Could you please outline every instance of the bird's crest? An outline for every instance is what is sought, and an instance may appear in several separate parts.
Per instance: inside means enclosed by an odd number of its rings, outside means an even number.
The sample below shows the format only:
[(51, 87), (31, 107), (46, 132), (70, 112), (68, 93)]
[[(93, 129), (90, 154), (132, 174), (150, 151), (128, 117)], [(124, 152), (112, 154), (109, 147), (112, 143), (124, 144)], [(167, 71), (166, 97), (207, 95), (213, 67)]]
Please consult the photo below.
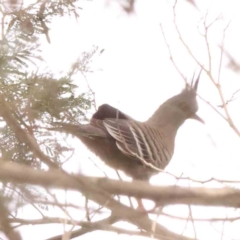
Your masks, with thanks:
[(198, 110), (198, 105), (196, 95), (198, 87), (199, 81), (201, 74), (201, 70), (199, 73), (196, 78), (196, 71), (195, 71), (191, 80), (190, 84), (186, 83), (186, 85), (182, 92), (165, 101), (153, 115), (149, 120), (150, 122), (154, 121), (155, 122), (165, 122), (169, 120), (170, 119), (176, 125), (178, 124), (175, 122), (182, 123), (187, 119), (190, 118), (203, 122), (203, 121), (196, 113)]
[(195, 80), (196, 71), (194, 72), (191, 82), (190, 86), (187, 82), (186, 85), (185, 89), (190, 90), (195, 90), (193, 91), (197, 92), (199, 81), (202, 70), (203, 69), (201, 69), (196, 79)]

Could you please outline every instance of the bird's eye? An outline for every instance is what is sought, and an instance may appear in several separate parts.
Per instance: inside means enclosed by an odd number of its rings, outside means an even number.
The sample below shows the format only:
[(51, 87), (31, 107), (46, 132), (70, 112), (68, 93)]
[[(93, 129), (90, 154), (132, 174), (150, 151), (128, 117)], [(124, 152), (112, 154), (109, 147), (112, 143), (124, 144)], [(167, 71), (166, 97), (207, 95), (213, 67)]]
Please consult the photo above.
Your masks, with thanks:
[(182, 101), (179, 105), (180, 109), (185, 112), (189, 112), (190, 110), (189, 105), (187, 103), (183, 102)]

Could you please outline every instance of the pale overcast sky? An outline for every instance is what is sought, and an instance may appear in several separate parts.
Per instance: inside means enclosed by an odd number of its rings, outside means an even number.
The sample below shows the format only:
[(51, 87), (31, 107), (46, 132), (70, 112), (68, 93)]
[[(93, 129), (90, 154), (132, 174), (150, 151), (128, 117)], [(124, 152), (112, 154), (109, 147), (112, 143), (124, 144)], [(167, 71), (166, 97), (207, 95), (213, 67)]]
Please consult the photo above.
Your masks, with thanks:
[[(167, 37), (177, 60), (177, 64), (183, 73), (190, 79), (196, 67), (195, 63), (188, 57), (175, 32), (172, 21), (171, 1), (164, 0), (136, 1), (134, 13), (127, 15), (119, 6), (118, 1), (104, 0), (80, 2), (83, 7), (78, 22), (73, 18), (58, 18), (53, 21), (50, 32), (51, 42), (50, 46), (43, 37), (43, 54), (50, 69), (56, 73), (66, 69), (78, 58), (82, 51), (89, 50), (95, 45), (105, 49), (102, 55), (95, 58), (93, 65), (95, 72), (87, 76), (92, 89), (96, 92), (97, 105), (108, 103), (120, 109), (138, 120), (146, 120), (156, 109), (166, 99), (180, 92), (184, 86), (184, 82), (169, 60), (169, 55), (160, 30), (160, 22), (162, 23)], [(240, 164), (239, 140), (225, 122), (210, 108), (206, 104), (199, 100), (200, 109), (199, 114), (206, 122), (205, 126), (193, 120), (188, 120), (180, 129), (177, 136), (175, 154), (167, 170), (177, 174), (184, 172), (193, 178), (209, 178), (213, 176), (224, 178), (233, 177), (238, 179)], [(200, 0), (196, 1), (199, 11), (186, 1), (179, 1), (177, 12), (177, 22), (184, 37), (200, 61), (207, 66), (207, 54), (203, 39), (199, 34), (196, 27), (208, 8), (209, 18), (213, 19), (222, 12), (224, 17), (213, 27), (210, 34), (214, 73), (216, 77), (219, 55), (216, 44), (221, 42), (222, 30), (231, 18), (232, 22), (226, 34), (226, 47), (238, 61), (240, 50), (239, 44), (240, 40), (239, 28), (240, 24), (240, 4), (239, 0)], [(86, 151), (78, 140), (69, 139), (78, 150), (73, 161), (64, 167), (70, 171), (82, 171), (90, 175), (99, 174), (98, 170), (94, 170), (91, 161), (87, 161), (89, 156), (94, 159), (94, 155)], [(61, 232), (62, 228), (54, 225), (47, 228), (40, 226), (33, 227), (27, 226), (21, 228), (26, 240), (40, 240)], [(226, 68), (226, 62), (223, 63), (222, 81), (227, 99), (240, 85), (237, 74)], [(201, 239), (220, 239), (221, 224), (215, 224), (216, 229), (208, 223), (196, 223), (197, 237)], [(218, 96), (209, 79), (203, 74), (199, 87), (199, 94), (214, 104), (218, 102)], [(82, 236), (81, 239), (91, 239), (102, 236), (106, 239), (129, 239), (128, 236), (100, 232)], [(194, 211), (197, 217), (221, 216), (226, 217), (225, 212), (219, 214), (219, 209), (207, 209), (199, 208)], [(235, 239), (240, 238), (239, 229), (239, 221), (232, 224), (226, 224), (226, 240), (231, 236)], [(183, 231), (185, 223), (164, 219), (164, 225), (180, 233)], [(175, 180), (168, 176), (156, 176), (151, 180), (151, 184), (174, 184)], [(174, 214), (178, 213), (187, 216), (188, 208), (185, 206), (169, 207), (168, 212)], [(238, 101), (230, 109), (237, 123), (240, 118), (238, 107)], [(86, 86), (83, 79), (79, 77), (77, 82), (81, 89), (85, 90)], [(193, 234), (191, 222), (185, 233)], [(81, 219), (78, 213), (71, 212), (77, 219)], [(31, 217), (38, 217), (33, 211)], [(114, 177), (114, 173), (110, 172), (110, 176)], [(140, 237), (130, 237), (134, 239), (140, 239)], [(26, 216), (27, 211), (22, 215)]]

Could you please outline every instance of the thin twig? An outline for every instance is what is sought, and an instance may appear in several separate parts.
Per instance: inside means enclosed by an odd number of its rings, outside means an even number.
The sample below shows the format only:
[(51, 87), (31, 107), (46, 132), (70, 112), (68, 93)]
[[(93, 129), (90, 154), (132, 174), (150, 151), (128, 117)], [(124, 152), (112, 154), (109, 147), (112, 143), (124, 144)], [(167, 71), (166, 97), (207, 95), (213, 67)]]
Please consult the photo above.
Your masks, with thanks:
[[(192, 226), (194, 234), (194, 238), (197, 239), (197, 234), (195, 225), (193, 216), (192, 211), (191, 205), (188, 205), (189, 213), (189, 219), (191, 220), (192, 224)], [(189, 182), (189, 186), (190, 188), (190, 184)]]
[[(194, 217), (193, 220), (197, 222), (220, 222), (225, 221), (232, 222), (240, 220), (240, 216), (235, 216), (237, 217), (231, 217), (225, 218), (227, 217), (221, 218), (198, 218)], [(189, 219), (189, 215), (186, 219), (186, 217), (182, 217), (173, 215), (163, 212), (160, 214), (166, 217), (175, 219), (185, 221)]]
[(226, 117), (227, 121), (229, 125), (238, 136), (240, 137), (240, 132), (239, 130), (234, 123), (231, 117), (228, 109), (226, 103), (221, 86), (221, 85), (217, 83), (213, 77), (211, 71), (205, 68), (203, 64), (200, 63), (200, 62), (193, 53), (186, 42), (185, 41), (182, 36), (176, 22), (176, 10), (177, 0), (175, 0), (175, 2), (173, 6), (174, 25), (179, 38), (181, 42), (189, 54), (193, 59), (204, 71), (212, 82), (216, 88), (220, 97)]
[(86, 76), (82, 70), (81, 73), (85, 80), (87, 84), (87, 86), (93, 97), (93, 104), (95, 111), (97, 111), (97, 107), (95, 93), (91, 87)]
[(186, 78), (178, 67), (175, 61), (174, 61), (172, 52), (169, 44), (166, 38), (164, 30), (162, 24), (160, 24), (160, 28), (164, 39), (164, 41), (167, 47), (169, 53), (169, 57), (172, 63), (177, 71), (185, 82), (187, 85), (187, 78)]
[(231, 21), (229, 21), (229, 22), (225, 28), (224, 29), (222, 37), (221, 48), (220, 58), (219, 62), (218, 75), (217, 83), (220, 84), (220, 78), (222, 66), (223, 54), (224, 48), (225, 38), (226, 30), (227, 30), (229, 26)]

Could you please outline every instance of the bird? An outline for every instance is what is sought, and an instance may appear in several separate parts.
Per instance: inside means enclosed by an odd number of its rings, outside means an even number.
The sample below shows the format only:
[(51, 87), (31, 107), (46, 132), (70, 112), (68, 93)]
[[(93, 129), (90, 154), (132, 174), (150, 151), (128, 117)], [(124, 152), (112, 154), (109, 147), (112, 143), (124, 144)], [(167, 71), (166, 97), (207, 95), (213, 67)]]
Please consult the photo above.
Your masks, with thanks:
[(147, 121), (141, 122), (134, 119), (130, 116), (108, 104), (101, 105), (93, 115), (88, 124), (79, 124), (57, 123), (57, 127), (49, 130), (56, 130), (65, 132), (79, 138), (88, 149), (95, 154), (110, 167), (116, 170), (120, 170), (129, 176), (136, 180), (147, 181), (154, 175), (165, 169), (169, 163), (174, 153), (175, 139), (179, 127), (188, 119), (194, 119), (203, 123), (205, 122), (195, 113), (199, 110), (196, 95), (201, 71), (195, 80), (194, 74), (192, 80), (191, 85), (187, 84), (181, 92), (165, 101), (153, 114)]

